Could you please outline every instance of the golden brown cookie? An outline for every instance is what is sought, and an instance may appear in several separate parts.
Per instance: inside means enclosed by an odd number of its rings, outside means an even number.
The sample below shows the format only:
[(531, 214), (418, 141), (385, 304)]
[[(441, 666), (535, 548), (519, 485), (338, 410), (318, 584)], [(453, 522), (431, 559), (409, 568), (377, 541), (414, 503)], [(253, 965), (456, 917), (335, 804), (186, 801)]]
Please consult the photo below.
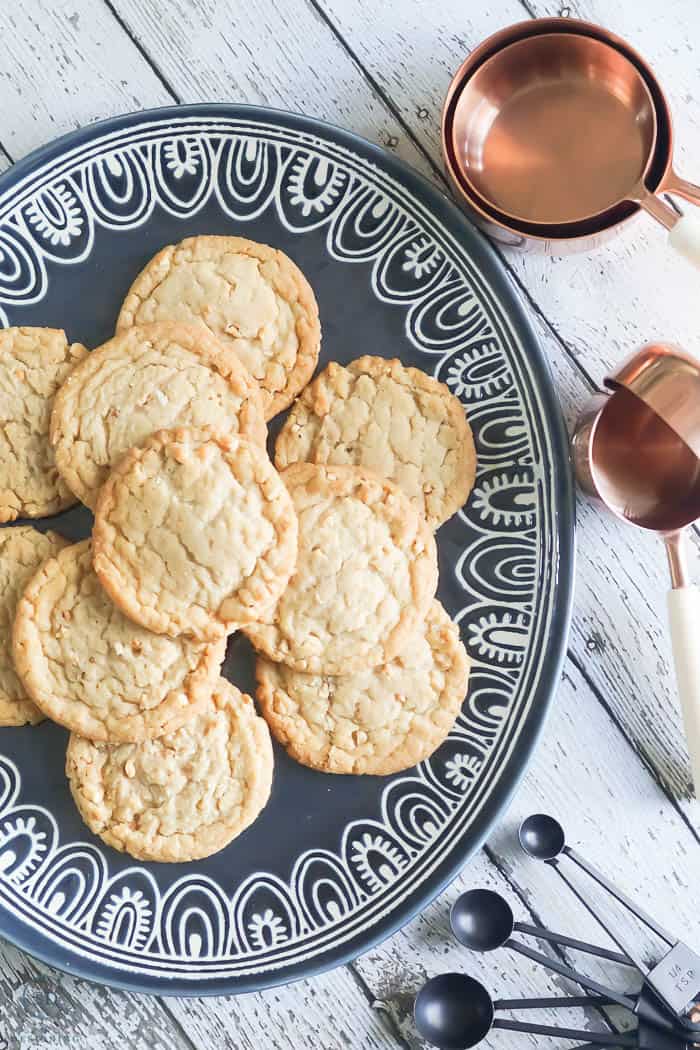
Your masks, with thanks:
[(17, 672), (32, 701), (49, 717), (80, 735), (102, 741), (136, 741), (170, 732), (192, 718), (202, 704), (206, 704), (224, 656), (224, 643), (206, 644), (185, 638), (174, 639), (154, 634), (133, 623), (112, 604), (93, 571), (90, 539), (61, 550), (56, 556), (45, 562), (26, 588), (18, 605), (13, 634), (13, 657)]
[(465, 503), (475, 481), (476, 455), (472, 434), (462, 405), (446, 386), (416, 368), (402, 366), (401, 361), (365, 356), (344, 366), (332, 362), (303, 392), (287, 418), (276, 442), (275, 461), (279, 470), (300, 461), (322, 464), (363, 466), (393, 481), (414, 501), (433, 528), (437, 528)]
[(219, 342), (203, 324), (162, 323), (128, 329), (96, 349), (73, 371), (56, 396), (49, 430), (57, 465), (65, 482), (80, 500), (94, 510), (99, 490), (114, 465), (133, 447), (139, 445), (155, 431), (174, 425), (213, 426), (222, 432), (238, 433), (264, 447), (267, 434), (259, 388), (233, 351)]
[(18, 602), (26, 586), (45, 560), (58, 553), (69, 542), (54, 532), (41, 533), (29, 525), (0, 529), (0, 726), (18, 726), (27, 723), (34, 725), (43, 720), (44, 715), (29, 698), (14, 669), (11, 641), (12, 629)]
[(118, 319), (117, 330), (155, 321), (203, 321), (226, 346), (234, 350), (250, 373), (260, 384), (267, 420), (288, 406), (310, 378), (318, 360), (321, 339), (318, 308), (312, 289), (297, 266), (282, 251), (239, 237), (197, 236), (161, 250), (137, 277), (125, 300)]
[(35, 518), (56, 513), (74, 503), (74, 495), (59, 475), (49, 441), (49, 423), (54, 396), (73, 368), (88, 352), (81, 344), (69, 344), (63, 331), (49, 328), (20, 327), (0, 330), (0, 522), (13, 521), (19, 517)]
[(119, 745), (94, 743), (72, 734), (67, 752), (66, 769), (73, 798), (86, 825), (107, 844), (138, 859), (150, 861), (184, 862), (203, 858), (220, 850), (254, 821), (267, 802), (270, 793), (273, 768), (273, 755), (269, 731), (264, 721), (256, 715), (252, 700), (223, 679), (219, 679), (209, 701), (188, 724), (158, 739)]
[(240, 625), (268, 613), (284, 589), (296, 563), (297, 524), (291, 498), (263, 448), (231, 435), (218, 435), (207, 429), (182, 428), (154, 434), (142, 447), (128, 452), (112, 473), (99, 494), (94, 526), (95, 570), (110, 597), (130, 618), (154, 631), (175, 635), (185, 633), (202, 638), (215, 638), (236, 630)]
[(344, 674), (388, 662), (403, 650), (427, 613), (437, 585), (437, 561), (435, 540), (424, 518), (396, 485), (367, 471), (351, 467), (326, 467), (299, 463), (281, 473), (294, 502), (299, 524), (299, 544), (296, 570), (275, 609), (271, 623), (252, 623), (243, 629), (257, 649), (271, 659), (312, 674)]
[(294, 759), (312, 768), (332, 773), (388, 775), (411, 767), (430, 756), (449, 734), (460, 711), (468, 685), (469, 661), (457, 628), (438, 601), (434, 599), (425, 620), (402, 653), (384, 665), (341, 676), (322, 676), (305, 674), (259, 657), (256, 664), (257, 698), (272, 733)]

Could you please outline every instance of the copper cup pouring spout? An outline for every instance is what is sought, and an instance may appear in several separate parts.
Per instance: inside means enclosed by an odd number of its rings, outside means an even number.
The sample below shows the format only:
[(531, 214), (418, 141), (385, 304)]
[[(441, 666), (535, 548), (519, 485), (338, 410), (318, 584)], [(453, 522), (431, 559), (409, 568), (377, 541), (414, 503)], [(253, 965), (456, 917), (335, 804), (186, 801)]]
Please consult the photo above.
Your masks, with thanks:
[(612, 394), (595, 396), (578, 418), (572, 441), (573, 458), (577, 479), (584, 492), (620, 519), (659, 534), (665, 543), (669, 561), (672, 588), (667, 598), (675, 668), (696, 793), (700, 788), (700, 589), (689, 584), (684, 549), (686, 528), (700, 517), (700, 363), (681, 351), (665, 344), (648, 344), (605, 381)]

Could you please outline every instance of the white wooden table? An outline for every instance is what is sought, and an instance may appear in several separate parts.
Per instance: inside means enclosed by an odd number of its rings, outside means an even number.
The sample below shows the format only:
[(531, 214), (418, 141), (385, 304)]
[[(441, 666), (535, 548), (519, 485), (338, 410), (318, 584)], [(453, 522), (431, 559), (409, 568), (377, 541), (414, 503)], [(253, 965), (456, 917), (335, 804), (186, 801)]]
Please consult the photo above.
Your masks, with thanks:
[[(687, 797), (687, 758), (679, 726), (665, 620), (666, 569), (661, 545), (580, 505), (576, 602), (564, 679), (540, 749), (508, 813), (483, 850), (445, 894), (399, 934), (347, 967), (284, 989), (232, 999), (159, 1000), (112, 991), (63, 976), (0, 944), (0, 1046), (18, 1050), (94, 1050), (128, 1046), (136, 1050), (250, 1050), (420, 1047), (411, 1016), (413, 994), (428, 975), (465, 966), (500, 996), (561, 991), (563, 986), (504, 950), (480, 958), (459, 952), (448, 938), (448, 907), (461, 890), (476, 885), (496, 887), (511, 897), (517, 916), (581, 937), (602, 938), (595, 925), (561, 888), (554, 872), (520, 856), (513, 840), (518, 821), (529, 812), (547, 810), (563, 818), (572, 839), (666, 924), (700, 946), (700, 805)], [(0, 55), (0, 169), (60, 133), (106, 116), (166, 104), (209, 100), (251, 102), (297, 110), (340, 124), (390, 148), (442, 187), (438, 116), (451, 73), (480, 39), (512, 21), (563, 12), (559, 0), (158, 0), (0, 0), (4, 40)], [(559, 259), (507, 255), (506, 264), (543, 342), (568, 420), (610, 366), (646, 339), (664, 337), (700, 354), (697, 274), (665, 251), (663, 230), (643, 220), (603, 251)], [(679, 169), (700, 178), (700, 8), (695, 0), (572, 0), (563, 11), (606, 24), (636, 45), (651, 60), (669, 93), (676, 120)], [(500, 1032), (484, 1045), (505, 1049), (545, 1043)], [(607, 1020), (581, 1010), (578, 1021), (601, 1028)], [(588, 970), (598, 977), (611, 970), (591, 963)]]

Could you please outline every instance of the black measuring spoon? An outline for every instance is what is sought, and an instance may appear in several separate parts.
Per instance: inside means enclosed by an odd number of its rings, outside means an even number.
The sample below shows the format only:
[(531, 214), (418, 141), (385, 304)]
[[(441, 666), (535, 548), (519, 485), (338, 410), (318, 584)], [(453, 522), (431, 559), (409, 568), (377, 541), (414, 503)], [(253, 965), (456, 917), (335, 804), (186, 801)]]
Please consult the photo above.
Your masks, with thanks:
[[(519, 830), (519, 840), (523, 849), (529, 856), (547, 863), (554, 868), (576, 897), (644, 976), (647, 984), (675, 1017), (682, 1019), (689, 1030), (700, 1031), (700, 1026), (692, 1024), (687, 1017), (688, 1010), (700, 994), (700, 957), (685, 944), (675, 938), (579, 854), (567, 845), (563, 826), (554, 818), (544, 814), (535, 814), (523, 821)], [(666, 944), (668, 949), (650, 970), (622, 941), (618, 933), (609, 926), (562, 869), (561, 858), (567, 858), (590, 877)]]
[(504, 1000), (493, 1000), (485, 987), (473, 978), (459, 973), (447, 973), (430, 979), (420, 990), (414, 1004), (414, 1017), (417, 1029), (423, 1038), (442, 1050), (468, 1050), (482, 1041), (493, 1028), (567, 1039), (586, 1040), (585, 1047), (603, 1046), (640, 1047), (636, 1033), (594, 1033), (583, 1030), (496, 1018), (495, 1013), (497, 1009), (534, 1008), (553, 1005), (572, 1006), (571, 1001), (546, 999)]
[[(453, 907), (453, 931), (462, 944), (466, 944), (467, 937), (476, 951), (490, 951), (502, 946), (509, 940), (515, 931), (627, 966), (635, 965), (627, 956), (549, 930), (543, 927), (516, 921), (512, 910), (506, 899), (494, 891), (483, 889), (476, 889), (463, 893)], [(459, 923), (460, 933), (454, 929), (454, 922)]]
[(490, 951), (502, 946), (509, 948), (606, 999), (609, 1004), (614, 1002), (632, 1011), (636, 1008), (636, 1001), (632, 998), (607, 987), (570, 967), (512, 939), (511, 935), (515, 927), (512, 910), (505, 899), (493, 891), (477, 889), (461, 894), (452, 906), (450, 917), (451, 928), (458, 941), (466, 947), (479, 952)]

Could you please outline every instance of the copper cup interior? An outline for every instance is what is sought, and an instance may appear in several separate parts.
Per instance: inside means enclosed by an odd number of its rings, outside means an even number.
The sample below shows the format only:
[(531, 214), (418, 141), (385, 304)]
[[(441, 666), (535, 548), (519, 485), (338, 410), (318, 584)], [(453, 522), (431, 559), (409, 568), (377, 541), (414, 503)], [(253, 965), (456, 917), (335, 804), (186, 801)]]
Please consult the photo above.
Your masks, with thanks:
[[(493, 218), (532, 233), (532, 227), (563, 227), (555, 235), (572, 236), (571, 226), (603, 220), (608, 224), (611, 215), (646, 176), (659, 183), (670, 159), (670, 124), (662, 94), (654, 92), (642, 69), (621, 49), (585, 32), (545, 32), (508, 43), (468, 73), (445, 115), (450, 125), (445, 140), (466, 195), (484, 206)], [(666, 163), (658, 176), (657, 137), (660, 131), (666, 139)], [(626, 215), (637, 208), (634, 204), (625, 206)]]
[(615, 515), (647, 529), (663, 533), (677, 532), (700, 517), (700, 460), (674, 429), (643, 401), (624, 387), (620, 387), (609, 399), (600, 412), (591, 432), (589, 452), (589, 466), (592, 483), (600, 498)]

